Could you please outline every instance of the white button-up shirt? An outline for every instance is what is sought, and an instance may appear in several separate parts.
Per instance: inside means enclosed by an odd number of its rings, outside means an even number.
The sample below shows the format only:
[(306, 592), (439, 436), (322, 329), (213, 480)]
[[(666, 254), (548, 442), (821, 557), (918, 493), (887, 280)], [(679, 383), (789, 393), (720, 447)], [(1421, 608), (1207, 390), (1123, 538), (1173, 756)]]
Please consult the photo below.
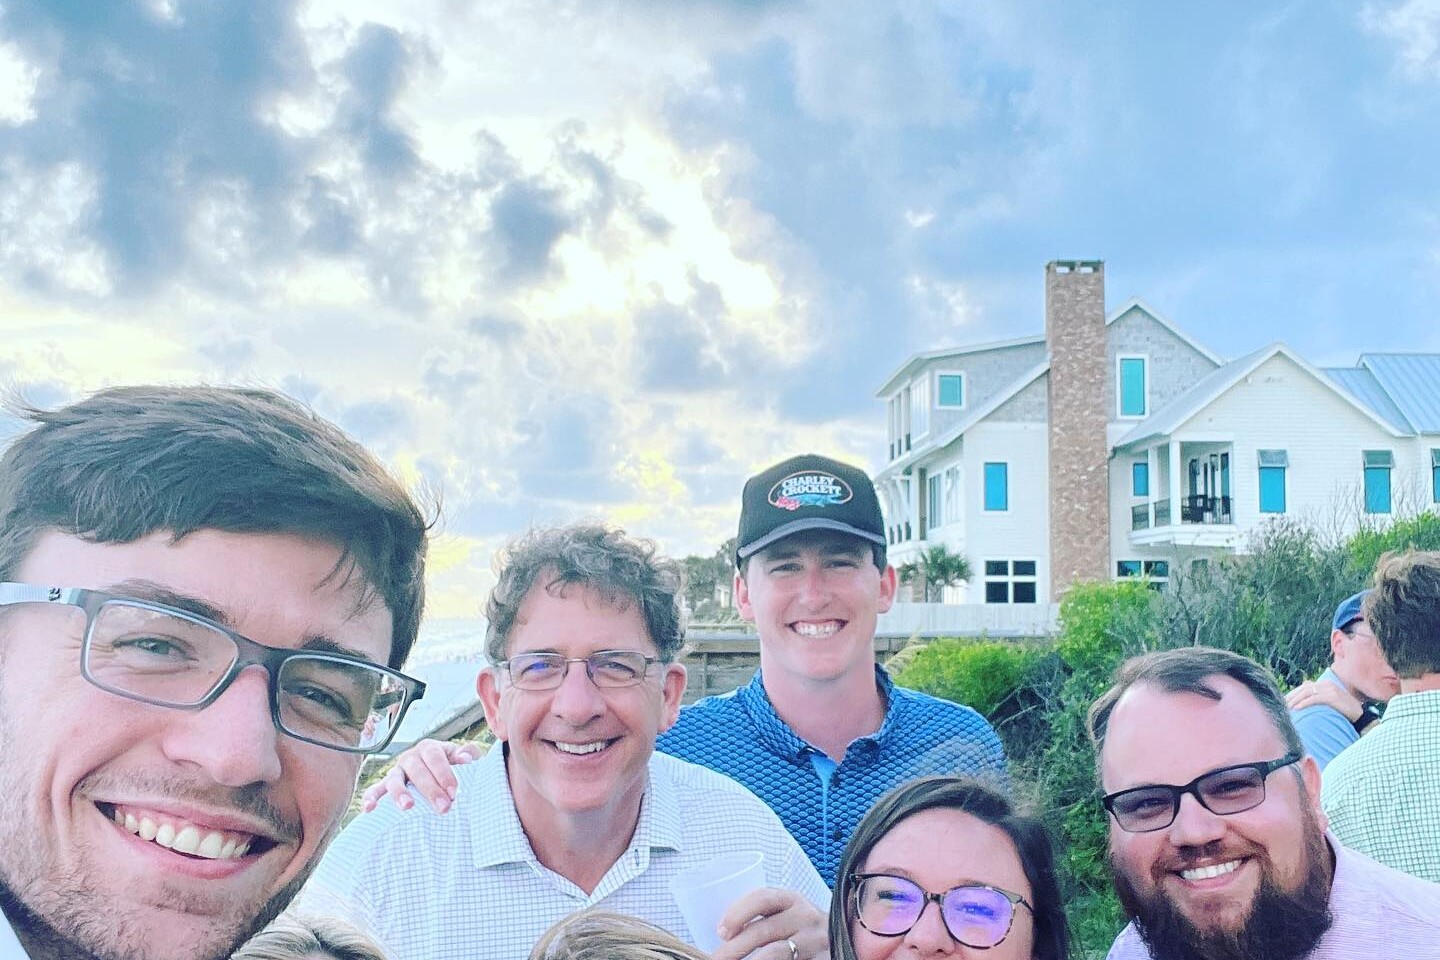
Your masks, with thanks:
[(456, 806), (446, 816), (433, 813), (423, 801), (402, 812), (387, 800), (375, 811), (359, 816), (336, 839), (299, 900), (298, 911), (338, 915), (364, 929), (399, 960), (523, 960), (546, 928), (570, 913), (593, 906), (641, 918), (694, 942), (668, 887), (676, 873), (731, 851), (763, 852), (767, 885), (796, 890), (822, 910), (828, 909), (829, 891), (801, 848), (766, 805), (738, 783), (708, 769), (657, 753), (649, 761), (649, 781), (632, 841), (590, 894), (539, 862), (521, 826), (507, 778), (502, 748), (496, 748), (479, 761), (455, 769), (460, 785)]

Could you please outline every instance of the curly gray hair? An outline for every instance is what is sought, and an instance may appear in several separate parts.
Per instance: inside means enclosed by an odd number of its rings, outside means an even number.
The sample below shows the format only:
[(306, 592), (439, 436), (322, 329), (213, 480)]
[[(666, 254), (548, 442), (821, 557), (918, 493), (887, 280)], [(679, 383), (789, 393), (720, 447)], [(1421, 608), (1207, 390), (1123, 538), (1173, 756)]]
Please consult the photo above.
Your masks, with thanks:
[(497, 582), (488, 599), (485, 611), (487, 621), (486, 652), (492, 663), (506, 660), (508, 640), (523, 600), (538, 583), (553, 595), (559, 595), (570, 585), (580, 585), (596, 590), (604, 600), (624, 610), (636, 603), (662, 661), (674, 661), (684, 645), (679, 598), (682, 580), (680, 564), (659, 555), (653, 541), (628, 537), (623, 531), (595, 523), (583, 523), (532, 530), (512, 542), (496, 557)]

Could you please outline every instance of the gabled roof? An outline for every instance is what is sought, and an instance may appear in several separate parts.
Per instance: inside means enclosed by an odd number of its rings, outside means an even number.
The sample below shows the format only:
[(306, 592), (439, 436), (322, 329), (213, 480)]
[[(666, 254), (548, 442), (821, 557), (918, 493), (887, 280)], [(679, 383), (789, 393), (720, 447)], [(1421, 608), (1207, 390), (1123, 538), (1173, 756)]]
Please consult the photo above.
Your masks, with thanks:
[(1394, 401), (1371, 372), (1363, 367), (1321, 368), (1323, 372), (1358, 400), (1405, 433), (1415, 433), (1414, 429)]
[(1224, 359), (1209, 350), (1182, 330), (1167, 318), (1154, 309), (1141, 298), (1132, 296), (1119, 308), (1106, 317), (1106, 327), (1111, 325), (1132, 309), (1139, 309), (1205, 357), (1218, 365), (1225, 364)]
[(935, 450), (945, 447), (978, 423), (985, 419), (1041, 376), (1049, 371), (1050, 365), (1048, 360), (1027, 371), (998, 392), (983, 404), (978, 405), (940, 434), (927, 437), (926, 441), (887, 465), (874, 476), (877, 481), (902, 471)]
[[(932, 361), (971, 355), (991, 351), (1047, 343), (1044, 334), (1002, 341), (995, 341), (960, 347), (945, 348), (913, 354), (893, 372), (875, 394), (876, 398), (883, 398), (912, 376), (918, 368)], [(1194, 339), (1139, 297), (1132, 297), (1105, 318), (1107, 328), (1133, 309), (1137, 308), (1216, 365), (1226, 362)]]
[(878, 398), (883, 398), (898, 386), (900, 382), (907, 379), (921, 366), (933, 360), (964, 356), (1016, 347), (1043, 344), (1046, 339), (1042, 336), (1032, 336), (1002, 341), (995, 341), (973, 345), (940, 349), (913, 354), (889, 377), (875, 395)]
[(1407, 433), (1388, 421), (1297, 355), (1282, 343), (1277, 342), (1224, 365), (1205, 377), (1162, 409), (1138, 424), (1113, 446), (1118, 449), (1171, 434), (1236, 384), (1275, 356), (1283, 356), (1391, 435), (1402, 436)]
[(1427, 353), (1371, 353), (1360, 355), (1359, 365), (1369, 371), (1415, 432), (1425, 434), (1440, 433), (1440, 354)]

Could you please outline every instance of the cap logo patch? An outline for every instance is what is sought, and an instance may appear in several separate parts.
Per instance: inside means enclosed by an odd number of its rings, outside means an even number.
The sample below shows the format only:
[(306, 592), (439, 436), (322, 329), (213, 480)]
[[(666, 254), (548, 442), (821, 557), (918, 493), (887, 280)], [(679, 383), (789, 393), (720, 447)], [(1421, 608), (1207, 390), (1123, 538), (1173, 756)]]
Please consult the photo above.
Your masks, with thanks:
[(823, 507), (840, 505), (849, 501), (853, 495), (850, 486), (840, 479), (826, 472), (807, 471), (789, 475), (774, 485), (768, 495), (768, 502), (775, 507), (791, 511), (806, 507)]

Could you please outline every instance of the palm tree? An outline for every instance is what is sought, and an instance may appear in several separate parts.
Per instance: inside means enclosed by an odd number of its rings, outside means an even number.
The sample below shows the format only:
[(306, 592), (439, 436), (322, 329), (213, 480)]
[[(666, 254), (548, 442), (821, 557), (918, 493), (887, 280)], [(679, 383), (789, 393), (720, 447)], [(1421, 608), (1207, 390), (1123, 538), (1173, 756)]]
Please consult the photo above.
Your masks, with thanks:
[(968, 559), (962, 554), (952, 553), (944, 544), (936, 544), (924, 550), (918, 558), (899, 567), (897, 571), (902, 583), (909, 584), (917, 580), (923, 584), (924, 595), (926, 602), (941, 602), (944, 588), (958, 585), (969, 580), (972, 574)]

